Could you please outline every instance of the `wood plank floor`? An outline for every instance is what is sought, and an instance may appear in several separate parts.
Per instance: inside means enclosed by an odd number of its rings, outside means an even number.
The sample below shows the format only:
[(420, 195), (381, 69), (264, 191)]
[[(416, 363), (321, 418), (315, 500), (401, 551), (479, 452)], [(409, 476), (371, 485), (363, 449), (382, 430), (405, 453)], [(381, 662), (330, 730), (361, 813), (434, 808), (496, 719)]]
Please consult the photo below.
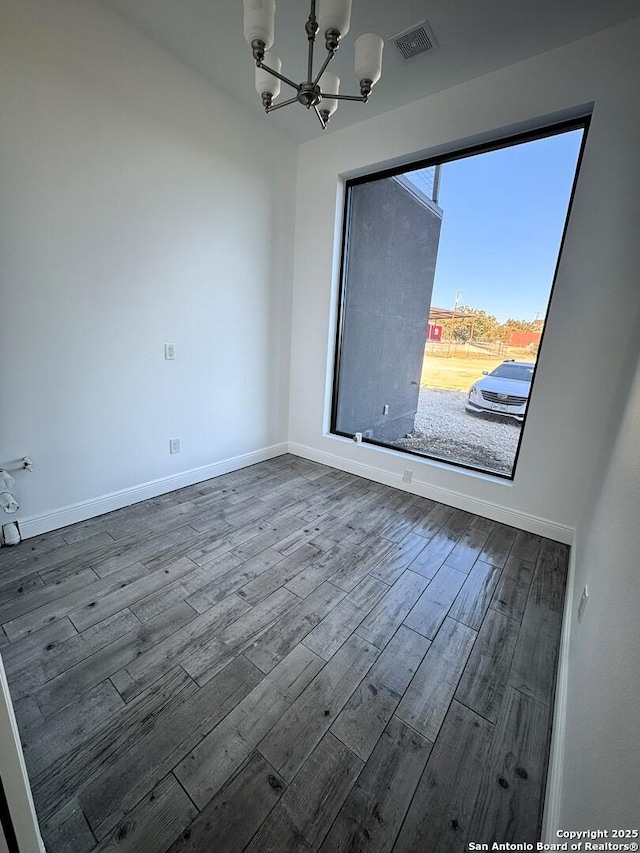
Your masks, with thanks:
[(122, 853), (290, 853), (294, 851), (393, 851), (397, 853), (464, 851), (468, 842), (539, 840), (568, 553), (567, 546), (292, 456), (284, 456), (0, 550), (0, 649), (8, 675), (41, 828), (49, 853), (83, 853), (118, 850)]

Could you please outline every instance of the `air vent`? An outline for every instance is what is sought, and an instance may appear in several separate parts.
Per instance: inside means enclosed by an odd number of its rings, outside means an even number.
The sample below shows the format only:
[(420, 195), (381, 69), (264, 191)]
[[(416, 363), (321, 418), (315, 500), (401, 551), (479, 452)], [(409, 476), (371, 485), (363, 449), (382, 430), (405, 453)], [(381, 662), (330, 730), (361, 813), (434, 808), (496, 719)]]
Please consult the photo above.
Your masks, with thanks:
[(435, 41), (425, 22), (424, 21), (395, 36), (391, 39), (402, 57), (406, 60), (426, 52), (435, 48)]

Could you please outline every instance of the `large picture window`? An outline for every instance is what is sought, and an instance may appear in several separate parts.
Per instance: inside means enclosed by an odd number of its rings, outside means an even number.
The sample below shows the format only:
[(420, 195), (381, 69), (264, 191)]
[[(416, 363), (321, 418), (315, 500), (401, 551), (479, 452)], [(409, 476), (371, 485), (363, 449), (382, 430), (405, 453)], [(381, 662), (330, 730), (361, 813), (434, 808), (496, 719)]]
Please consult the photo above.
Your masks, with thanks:
[(535, 404), (534, 379), (587, 122), (583, 120), (422, 163), (349, 181), (346, 186), (340, 304), (332, 416), (332, 433), (512, 479), (528, 410)]

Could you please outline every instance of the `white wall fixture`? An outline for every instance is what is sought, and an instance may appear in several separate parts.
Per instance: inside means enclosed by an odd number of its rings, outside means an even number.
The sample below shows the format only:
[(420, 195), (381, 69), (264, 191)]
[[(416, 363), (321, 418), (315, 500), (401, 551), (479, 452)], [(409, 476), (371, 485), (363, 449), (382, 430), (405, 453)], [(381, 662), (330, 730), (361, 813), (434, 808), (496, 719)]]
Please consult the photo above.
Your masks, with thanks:
[(0, 491), (11, 491), (15, 484), (15, 480), (7, 470), (2, 468), (0, 471)]
[[(281, 59), (269, 49), (275, 40), (275, 0), (244, 0), (244, 37), (251, 48), (256, 64), (255, 85), (267, 113), (296, 102), (308, 108), (313, 108), (324, 130), (340, 99), (367, 103), (372, 88), (381, 76), (384, 40), (374, 33), (363, 34), (355, 41), (355, 55), (354, 74), (360, 88), (360, 95), (339, 95), (340, 78), (325, 71), (338, 50), (341, 40), (350, 30), (351, 0), (319, 0), (316, 18), (316, 0), (311, 0), (310, 12), (305, 28), (308, 44), (307, 77), (302, 83), (296, 83), (281, 73)], [(314, 50), (316, 35), (321, 31), (324, 35), (327, 55), (314, 77)], [(272, 103), (279, 96), (281, 81), (295, 90), (295, 96), (276, 105)]]
[(12, 493), (6, 491), (0, 493), (0, 508), (5, 512), (10, 514), (14, 513), (19, 509), (19, 505)]
[[(18, 463), (7, 463), (8, 467), (0, 468), (0, 509), (6, 513), (11, 514), (15, 513), (19, 508), (19, 504), (13, 493), (15, 483), (15, 479), (7, 468), (17, 471), (24, 470), (33, 471), (33, 464), (31, 459), (25, 456)], [(21, 540), (21, 536), (17, 522), (13, 522), (3, 526), (2, 530), (1, 543), (7, 545), (13, 545), (18, 544)]]
[(585, 583), (582, 593), (578, 608), (578, 622), (581, 622), (582, 620), (589, 596), (588, 588)]
[(11, 490), (15, 484), (15, 480), (10, 472), (23, 471), (33, 472), (33, 462), (30, 457), (25, 456), (16, 461), (5, 463), (3, 467), (0, 467), (0, 490)]
[(5, 546), (11, 546), (19, 544), (21, 540), (21, 536), (18, 523), (14, 521), (2, 526), (2, 544)]

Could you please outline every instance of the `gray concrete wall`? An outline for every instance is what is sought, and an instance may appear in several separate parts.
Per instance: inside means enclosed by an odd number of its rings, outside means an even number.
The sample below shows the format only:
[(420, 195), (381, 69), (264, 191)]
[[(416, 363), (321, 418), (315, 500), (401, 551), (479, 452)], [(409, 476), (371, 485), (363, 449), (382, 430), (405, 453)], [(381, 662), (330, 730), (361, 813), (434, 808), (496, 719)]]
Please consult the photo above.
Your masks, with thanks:
[(392, 441), (402, 437), (413, 429), (416, 411), (441, 224), (441, 215), (392, 177), (352, 187), (352, 208), (344, 312), (336, 425), (338, 431), (352, 434), (357, 432), (382, 441)]

